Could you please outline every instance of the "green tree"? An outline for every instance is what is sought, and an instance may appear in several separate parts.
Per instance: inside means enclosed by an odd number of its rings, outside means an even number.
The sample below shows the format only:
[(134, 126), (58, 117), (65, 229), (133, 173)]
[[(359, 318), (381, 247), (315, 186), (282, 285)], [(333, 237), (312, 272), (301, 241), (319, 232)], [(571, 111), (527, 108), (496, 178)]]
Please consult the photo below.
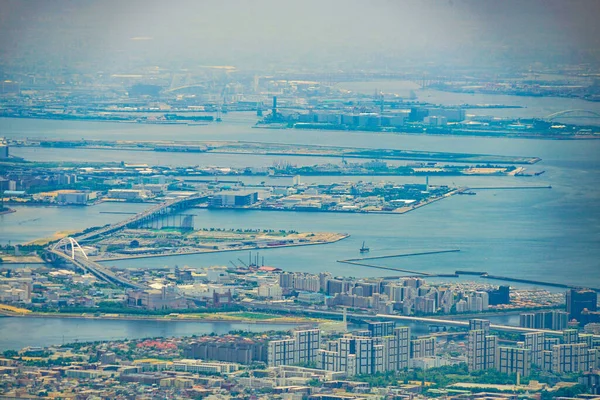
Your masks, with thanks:
[(11, 358), (16, 357), (18, 356), (18, 352), (14, 350), (5, 350), (3, 354), (4, 358)]
[(541, 394), (541, 400), (547, 400), (563, 397), (568, 398), (573, 398), (579, 395), (587, 392), (587, 388), (583, 385), (578, 384), (571, 387), (564, 387), (559, 389), (555, 391), (543, 391)]

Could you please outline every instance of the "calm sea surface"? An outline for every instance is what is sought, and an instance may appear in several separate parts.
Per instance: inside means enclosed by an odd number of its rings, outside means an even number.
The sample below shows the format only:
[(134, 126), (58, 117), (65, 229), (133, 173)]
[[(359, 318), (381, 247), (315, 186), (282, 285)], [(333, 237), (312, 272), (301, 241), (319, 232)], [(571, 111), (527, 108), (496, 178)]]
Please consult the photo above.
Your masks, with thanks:
[[(13, 138), (33, 137), (144, 140), (238, 140), (356, 146), (542, 157), (541, 163), (527, 167), (529, 171), (546, 171), (542, 176), (527, 178), (503, 177), (432, 177), (429, 183), (468, 186), (505, 186), (552, 185), (552, 189), (479, 190), (476, 196), (455, 196), (403, 215), (382, 215), (276, 212), (255, 212), (231, 210), (194, 210), (196, 227), (287, 229), (302, 231), (328, 231), (349, 233), (351, 238), (329, 245), (261, 250), (265, 263), (288, 270), (313, 272), (329, 271), (336, 275), (365, 276), (395, 275), (389, 271), (350, 266), (335, 261), (360, 256), (358, 250), (364, 240), (371, 249), (370, 256), (440, 249), (461, 249), (458, 253), (380, 260), (376, 264), (424, 272), (451, 273), (458, 269), (489, 272), (493, 274), (586, 286), (600, 287), (600, 158), (600, 141), (572, 141), (425, 136), (349, 132), (275, 130), (250, 128), (257, 118), (251, 114), (232, 113), (227, 115), (224, 123), (204, 126), (175, 126), (39, 120), (0, 119), (0, 135)], [(37, 207), (16, 207), (17, 213), (0, 216), (0, 243), (22, 243), (63, 230), (76, 230), (120, 220), (123, 216), (101, 212), (122, 211), (139, 212), (144, 205), (101, 204), (97, 206), (77, 208)], [(142, 152), (11, 148), (11, 153), (31, 160), (118, 161), (176, 165), (267, 166), (283, 158), (213, 154), (175, 154)], [(247, 252), (153, 258), (113, 262), (107, 264), (128, 267), (193, 266), (226, 265), (238, 258), (247, 259)], [(529, 107), (542, 113), (574, 108), (569, 99), (530, 99), (518, 97), (515, 101), (528, 101)], [(439, 95), (437, 102), (494, 103), (509, 104), (507, 100), (490, 96), (472, 101), (460, 101), (451, 94)], [(343, 180), (373, 179), (400, 182), (422, 182), (423, 178), (401, 177), (344, 177)], [(284, 160), (300, 165), (340, 161), (335, 159), (297, 157)], [(140, 322), (94, 321), (100, 323), (121, 325), (124, 333)], [(330, 182), (337, 179), (329, 177), (302, 177), (304, 182)], [(265, 181), (263, 177), (243, 178), (249, 184)], [(38, 336), (42, 338), (52, 332), (41, 329)], [(276, 179), (273, 184), (288, 184), (285, 179)], [(6, 324), (7, 319), (0, 319), (0, 330)], [(14, 325), (26, 319), (11, 319)]]

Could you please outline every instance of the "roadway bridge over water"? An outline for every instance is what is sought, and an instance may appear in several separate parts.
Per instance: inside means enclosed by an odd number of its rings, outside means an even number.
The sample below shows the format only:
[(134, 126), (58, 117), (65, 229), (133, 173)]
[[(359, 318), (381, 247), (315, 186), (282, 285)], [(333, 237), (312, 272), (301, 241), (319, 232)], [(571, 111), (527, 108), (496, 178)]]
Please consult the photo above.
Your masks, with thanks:
[(55, 244), (48, 247), (47, 252), (50, 258), (53, 260), (61, 259), (74, 265), (76, 269), (93, 274), (100, 280), (129, 288), (144, 289), (145, 286), (129, 280), (116, 274), (109, 269), (96, 262), (90, 260), (84, 250), (79, 243), (85, 241), (125, 228), (130, 228), (142, 225), (146, 225), (159, 218), (173, 214), (199, 203), (206, 201), (208, 197), (200, 192), (191, 196), (169, 200), (154, 206), (125, 220), (96, 229), (76, 236), (76, 238), (68, 237), (62, 239)]
[(543, 120), (551, 122), (552, 121), (564, 119), (568, 118), (575, 119), (593, 119), (600, 118), (600, 114), (594, 111), (581, 109), (571, 109), (569, 110), (565, 110), (557, 112), (544, 116)]
[(203, 202), (208, 201), (208, 196), (202, 193), (198, 193), (188, 197), (173, 199), (156, 205), (123, 221), (112, 224), (81, 234), (75, 236), (78, 242), (82, 242), (99, 237), (99, 236), (114, 232), (120, 229), (131, 228), (142, 225), (146, 225), (157, 218), (161, 218), (167, 215), (176, 213), (182, 210)]

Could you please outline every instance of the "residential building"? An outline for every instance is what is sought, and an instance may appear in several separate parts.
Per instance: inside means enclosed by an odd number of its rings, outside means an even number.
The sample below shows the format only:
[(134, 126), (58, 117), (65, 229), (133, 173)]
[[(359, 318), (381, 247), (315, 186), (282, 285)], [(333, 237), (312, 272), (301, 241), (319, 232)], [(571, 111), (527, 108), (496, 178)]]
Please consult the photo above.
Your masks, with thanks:
[(598, 310), (597, 305), (597, 294), (595, 291), (588, 289), (570, 289), (566, 294), (566, 303), (567, 311), (569, 314), (569, 318), (580, 321), (582, 312), (586, 309), (593, 312)]
[(520, 376), (525, 377), (529, 376), (531, 369), (531, 350), (524, 348), (519, 348), (499, 346), (498, 351), (497, 368), (499, 372), (507, 374), (520, 374)]

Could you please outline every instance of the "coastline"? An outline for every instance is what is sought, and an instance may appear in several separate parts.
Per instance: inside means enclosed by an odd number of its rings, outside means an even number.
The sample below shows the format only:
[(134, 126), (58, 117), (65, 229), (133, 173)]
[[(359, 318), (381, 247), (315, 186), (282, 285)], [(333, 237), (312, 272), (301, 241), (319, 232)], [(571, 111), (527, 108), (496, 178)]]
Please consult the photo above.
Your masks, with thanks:
[(336, 129), (313, 126), (309, 128), (282, 126), (272, 126), (266, 125), (256, 125), (252, 128), (291, 130), (310, 130), (321, 131), (344, 132), (373, 133), (414, 136), (434, 136), (457, 137), (470, 137), (493, 138), (520, 139), (555, 140), (596, 140), (600, 139), (600, 135), (592, 134), (586, 135), (570, 134), (566, 135), (560, 134), (551, 134), (551, 135), (527, 133), (524, 134), (507, 131), (508, 132), (491, 132), (471, 131), (467, 133), (461, 130), (462, 133), (454, 132), (443, 133), (433, 132), (410, 132), (402, 131), (376, 130), (340, 129)]
[(65, 148), (70, 150), (79, 149), (118, 150), (157, 151), (161, 152), (182, 153), (230, 154), (260, 156), (279, 156), (322, 157), (367, 159), (428, 161), (467, 163), (514, 164), (527, 164), (532, 165), (542, 160), (538, 157), (526, 156), (507, 156), (473, 153), (438, 152), (434, 151), (417, 151), (402, 149), (372, 148), (358, 147), (333, 146), (244, 141), (146, 141), (68, 140), (30, 138), (27, 145), (21, 144), (17, 147), (35, 147), (61, 149)]
[[(579, 135), (575, 134), (571, 135), (551, 134), (552, 135), (536, 134), (523, 134), (509, 131), (496, 133), (475, 131), (470, 132), (456, 133), (451, 132), (445, 133), (413, 132), (382, 130), (337, 129), (312, 126), (309, 128), (297, 127), (255, 123), (255, 125), (251, 125), (250, 128), (261, 129), (285, 129), (308, 130), (327, 131), (350, 132), (379, 133), (388, 134), (434, 136), (478, 137), (486, 137), (516, 139), (568, 140), (596, 140), (600, 139), (600, 135)], [(2, 115), (1, 118), (25, 119), (88, 122), (98, 122), (128, 124), (161, 125), (177, 125), (198, 126), (196, 125), (191, 125), (187, 122), (149, 122), (133, 120), (113, 120), (98, 118), (60, 118), (48, 116), (31, 116), (9, 115)], [(141, 148), (136, 150), (143, 151)]]
[[(335, 210), (305, 209), (267, 208), (235, 207), (215, 207), (210, 209), (217, 210), (227, 209), (226, 210), (251, 211), (268, 211), (291, 212), (297, 212), (302, 213), (306, 212), (319, 213), (330, 213), (353, 214), (376, 214), (401, 215), (425, 206), (440, 200), (442, 200), (470, 189), (471, 188), (457, 188), (439, 197), (429, 199), (412, 206), (399, 207), (393, 211), (386, 211), (382, 210), (374, 211)], [(205, 209), (208, 207), (199, 207), (197, 206), (193, 208)]]
[[(287, 244), (275, 246), (247, 246), (242, 248), (230, 249), (206, 249), (189, 251), (177, 253), (138, 255), (113, 257), (105, 258), (100, 258), (91, 257), (92, 260), (98, 262), (105, 262), (135, 259), (162, 257), (169, 257), (196, 254), (215, 253), (243, 251), (265, 249), (269, 249), (289, 247), (311, 246), (335, 243), (349, 237), (349, 234), (339, 234), (338, 238), (324, 242), (306, 243)], [(311, 211), (314, 212), (336, 213), (359, 214), (391, 214), (402, 215), (438, 201), (445, 199), (469, 189), (460, 188), (447, 193), (440, 197), (433, 198), (414, 206), (398, 208), (399, 211), (365, 211), (363, 212), (335, 210), (331, 211)], [(299, 212), (308, 212), (304, 210), (269, 209), (269, 208), (262, 209), (244, 208), (229, 208), (234, 210), (257, 211), (276, 211)]]

